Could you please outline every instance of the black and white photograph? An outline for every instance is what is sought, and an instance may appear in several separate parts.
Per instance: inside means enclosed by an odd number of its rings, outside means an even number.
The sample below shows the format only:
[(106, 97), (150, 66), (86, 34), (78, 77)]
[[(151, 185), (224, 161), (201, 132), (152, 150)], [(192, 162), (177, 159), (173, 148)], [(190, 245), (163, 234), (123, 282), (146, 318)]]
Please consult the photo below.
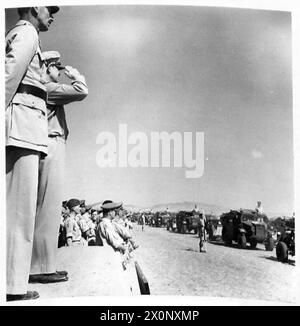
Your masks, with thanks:
[(213, 5), (207, 2), (167, 3), (114, 3), (62, 1), (6, 2), (2, 13), (5, 20), (5, 78), (2, 89), (5, 111), (2, 115), (2, 156), (3, 165), (1, 199), (3, 213), (1, 237), (3, 248), (1, 270), (5, 305), (49, 305), (81, 302), (96, 305), (190, 304), (195, 305), (299, 305), (299, 288), (295, 249), (296, 217), (299, 213), (296, 199), (297, 153), (294, 140), (299, 136), (295, 127), (296, 112), (295, 71), (295, 31), (297, 26), (291, 2), (275, 7), (246, 5), (240, 1)]

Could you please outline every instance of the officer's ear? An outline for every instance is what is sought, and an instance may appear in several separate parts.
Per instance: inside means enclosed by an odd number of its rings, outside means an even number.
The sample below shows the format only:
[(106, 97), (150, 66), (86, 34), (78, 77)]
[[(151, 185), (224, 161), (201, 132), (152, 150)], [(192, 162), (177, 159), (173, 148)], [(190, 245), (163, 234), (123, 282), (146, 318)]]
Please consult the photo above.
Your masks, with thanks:
[(35, 17), (37, 17), (38, 13), (38, 9), (39, 11), (38, 7), (31, 7), (31, 14)]

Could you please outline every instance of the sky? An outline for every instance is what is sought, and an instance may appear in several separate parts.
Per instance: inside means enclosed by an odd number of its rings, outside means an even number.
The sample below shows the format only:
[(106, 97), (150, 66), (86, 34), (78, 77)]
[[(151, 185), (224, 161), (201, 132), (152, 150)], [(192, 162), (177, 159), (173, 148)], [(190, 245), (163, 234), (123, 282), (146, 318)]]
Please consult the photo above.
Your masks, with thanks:
[[(84, 198), (89, 203), (107, 199), (120, 200), (127, 204), (150, 206), (155, 204), (185, 201), (194, 201), (234, 208), (254, 208), (259, 199), (267, 212), (280, 212), (291, 215), (294, 210), (293, 177), (293, 135), (291, 17), (290, 12), (242, 9), (172, 6), (63, 6), (55, 16), (55, 20), (49, 31), (40, 35), (43, 50), (59, 50), (63, 62), (78, 69), (86, 78), (89, 89), (89, 96), (81, 102), (69, 104), (65, 107), (70, 134), (67, 142), (65, 198)], [(188, 132), (204, 134), (204, 172), (200, 178), (190, 179), (185, 177), (186, 167), (99, 167), (96, 159), (102, 144), (97, 143), (97, 136), (104, 131), (113, 133), (118, 141), (119, 124), (127, 124), (128, 133), (143, 132), (150, 139), (150, 132)], [(6, 29), (12, 27), (17, 20), (16, 9), (6, 10)], [(135, 146), (128, 145), (129, 151)], [(62, 82), (69, 82), (65, 77)]]

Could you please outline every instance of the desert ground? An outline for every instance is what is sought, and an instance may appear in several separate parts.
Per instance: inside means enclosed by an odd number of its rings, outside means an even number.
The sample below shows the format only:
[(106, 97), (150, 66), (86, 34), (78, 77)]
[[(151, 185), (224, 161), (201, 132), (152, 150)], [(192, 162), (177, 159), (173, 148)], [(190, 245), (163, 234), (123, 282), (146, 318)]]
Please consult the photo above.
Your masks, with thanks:
[[(291, 256), (289, 262), (284, 264), (277, 261), (275, 249), (271, 252), (266, 251), (263, 245), (259, 243), (255, 250), (247, 249), (239, 249), (235, 246), (227, 247), (221, 241), (209, 242), (207, 246), (207, 253), (199, 253), (199, 237), (194, 234), (181, 234), (168, 231), (164, 228), (146, 226), (142, 232), (141, 225), (134, 223), (131, 232), (139, 247), (134, 252), (134, 258), (140, 266), (149, 284), (151, 296), (189, 296), (219, 298), (223, 300), (227, 298), (238, 300), (256, 300), (264, 302), (275, 302), (279, 304), (295, 304), (297, 300), (297, 279), (295, 261)], [(68, 282), (49, 284), (29, 284), (29, 290), (38, 290), (41, 299), (46, 299), (103, 296), (117, 296), (140, 295), (135, 269), (125, 273), (121, 267), (120, 255), (114, 252), (110, 246), (106, 245), (102, 247), (63, 247), (58, 249), (58, 270), (66, 270), (70, 273)], [(136, 287), (134, 293), (130, 293), (126, 280), (129, 277)]]
[(224, 297), (294, 303), (296, 299), (296, 293), (297, 289), (295, 260), (291, 256), (289, 262), (284, 264), (277, 261), (275, 249), (271, 252), (265, 250), (263, 245), (259, 243), (255, 250), (247, 249), (239, 249), (235, 246), (227, 247), (221, 241), (209, 242), (207, 246), (207, 253), (199, 253), (199, 238), (194, 234), (180, 234), (168, 231), (164, 228), (158, 228), (146, 226), (143, 232), (140, 225), (135, 224), (132, 232), (134, 237), (140, 246), (136, 251), (135, 256), (148, 280), (152, 295), (201, 296)]

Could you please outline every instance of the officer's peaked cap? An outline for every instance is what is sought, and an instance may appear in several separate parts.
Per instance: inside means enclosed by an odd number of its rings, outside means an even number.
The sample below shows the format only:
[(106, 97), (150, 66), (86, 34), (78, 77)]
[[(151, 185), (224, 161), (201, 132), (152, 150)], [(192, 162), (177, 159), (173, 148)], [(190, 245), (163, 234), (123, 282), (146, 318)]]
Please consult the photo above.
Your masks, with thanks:
[(113, 202), (112, 200), (104, 200), (102, 204), (102, 205), (110, 203), (114, 203)]
[(122, 208), (123, 203), (121, 202), (113, 202), (109, 200), (106, 201), (105, 200), (101, 206), (101, 207), (104, 211), (108, 211), (120, 208), (121, 206)]
[(60, 58), (60, 53), (57, 51), (44, 51), (42, 54), (43, 59), (47, 67), (48, 66), (51, 64), (53, 64), (60, 70), (65, 68), (65, 67), (61, 65)]
[(47, 6), (48, 9), (51, 14), (53, 14), (57, 13), (60, 9), (58, 6)]

